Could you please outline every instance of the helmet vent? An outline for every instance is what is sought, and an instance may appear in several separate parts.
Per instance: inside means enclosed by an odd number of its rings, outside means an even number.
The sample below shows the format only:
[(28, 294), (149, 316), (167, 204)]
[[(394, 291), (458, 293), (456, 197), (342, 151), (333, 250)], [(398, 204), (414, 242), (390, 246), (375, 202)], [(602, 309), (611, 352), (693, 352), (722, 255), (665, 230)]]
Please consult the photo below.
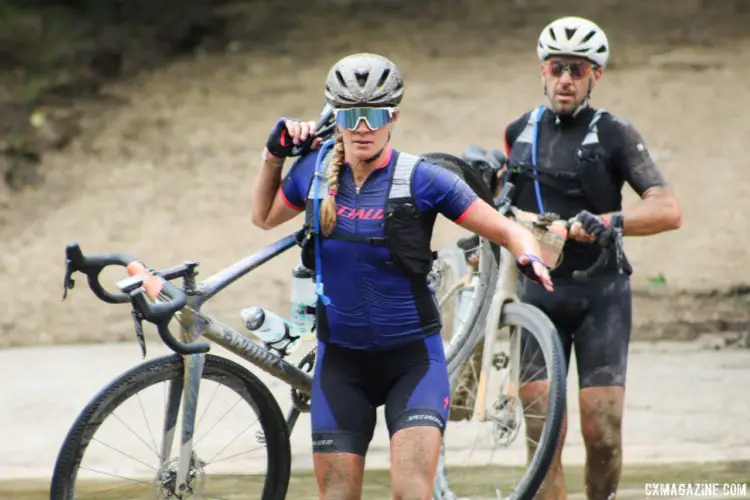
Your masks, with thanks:
[(595, 30), (591, 30), (582, 40), (581, 42), (583, 43), (588, 42), (594, 35), (595, 37), (596, 32)]
[(577, 32), (578, 28), (565, 28), (565, 33), (568, 40), (571, 40), (575, 34)]
[(335, 73), (336, 78), (339, 83), (342, 87), (346, 87), (346, 83), (344, 78), (340, 71), (337, 70)]
[(384, 85), (388, 78), (390, 74), (390, 69), (385, 69), (382, 74), (378, 82), (377, 87), (380, 87)]
[(356, 72), (355, 75), (357, 82), (360, 87), (364, 87), (366, 84), (369, 75), (368, 73), (364, 73)]

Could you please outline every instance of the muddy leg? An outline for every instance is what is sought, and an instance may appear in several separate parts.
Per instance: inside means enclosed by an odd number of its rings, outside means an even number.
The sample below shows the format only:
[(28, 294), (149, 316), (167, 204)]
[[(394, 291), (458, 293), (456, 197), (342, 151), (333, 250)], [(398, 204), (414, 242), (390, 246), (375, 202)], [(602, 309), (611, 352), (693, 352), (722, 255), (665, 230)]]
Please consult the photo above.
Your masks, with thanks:
[(349, 453), (314, 453), (314, 468), (319, 490), (319, 500), (357, 500), (361, 498), (364, 467), (365, 463), (364, 457)]
[(391, 481), (394, 500), (432, 500), (434, 478), (438, 460), (442, 439), (440, 430), (433, 427), (411, 427), (400, 430), (394, 434), (391, 443)]
[(587, 453), (587, 457), (585, 469), (585, 482), (587, 498), (591, 500), (607, 500), (615, 498), (622, 467), (622, 438), (621, 427), (623, 414), (624, 394), (624, 387), (590, 387), (581, 389), (579, 398), (580, 402), (582, 431)]

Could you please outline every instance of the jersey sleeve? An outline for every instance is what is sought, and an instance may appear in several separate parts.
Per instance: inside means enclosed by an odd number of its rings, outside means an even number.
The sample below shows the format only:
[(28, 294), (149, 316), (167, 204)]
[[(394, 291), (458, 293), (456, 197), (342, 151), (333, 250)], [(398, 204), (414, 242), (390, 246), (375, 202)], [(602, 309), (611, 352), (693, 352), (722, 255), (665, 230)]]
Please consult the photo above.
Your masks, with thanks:
[(431, 163), (422, 162), (416, 167), (412, 181), (412, 185), (417, 207), (420, 211), (435, 211), (455, 222), (459, 222), (473, 204), (479, 201), (478, 195), (455, 173)]
[(313, 151), (297, 159), (292, 165), (283, 180), (279, 192), (285, 204), (291, 208), (300, 211), (304, 210), (309, 189), (314, 174), (317, 155), (317, 151)]
[(619, 118), (614, 118), (616, 147), (614, 149), (614, 162), (619, 169), (624, 179), (634, 190), (640, 196), (651, 187), (663, 187), (667, 185), (666, 181), (653, 160), (640, 133), (629, 123)]
[(512, 146), (525, 127), (531, 112), (527, 112), (509, 124), (507, 126), (504, 133), (504, 144), (506, 157), (510, 157), (510, 154)]

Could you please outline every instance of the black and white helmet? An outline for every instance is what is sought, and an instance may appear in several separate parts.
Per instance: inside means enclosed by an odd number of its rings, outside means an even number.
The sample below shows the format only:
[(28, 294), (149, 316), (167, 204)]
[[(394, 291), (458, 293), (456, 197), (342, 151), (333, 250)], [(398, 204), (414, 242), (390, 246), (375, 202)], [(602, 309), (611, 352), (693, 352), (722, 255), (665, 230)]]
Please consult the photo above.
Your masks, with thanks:
[(404, 87), (402, 76), (395, 64), (385, 57), (375, 54), (361, 53), (348, 56), (335, 63), (328, 73), (325, 88), (325, 101), (335, 108), (342, 108), (368, 106), (379, 107), (395, 107), (399, 105), (403, 97)]
[(552, 56), (567, 56), (580, 57), (588, 60), (601, 68), (605, 68), (609, 55), (609, 46), (607, 37), (603, 30), (593, 22), (584, 18), (571, 16), (557, 19), (545, 27), (540, 34), (537, 47), (538, 58), (543, 61)]

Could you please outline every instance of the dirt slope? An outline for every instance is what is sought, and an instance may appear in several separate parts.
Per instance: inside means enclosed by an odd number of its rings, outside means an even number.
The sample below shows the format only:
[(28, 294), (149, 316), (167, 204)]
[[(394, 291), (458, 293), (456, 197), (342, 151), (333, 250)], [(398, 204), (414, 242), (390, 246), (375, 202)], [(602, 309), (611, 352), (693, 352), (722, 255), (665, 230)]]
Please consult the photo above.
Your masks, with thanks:
[[(396, 147), (416, 153), (438, 150), (457, 153), (468, 143), (500, 147), (503, 125), (542, 100), (533, 45), (541, 24), (566, 11), (564, 1), (549, 10), (544, 2), (519, 1), (489, 8), (477, 2), (418, 11), (402, 4), (388, 21), (368, 7), (310, 12), (280, 33), (243, 42), (240, 29), (231, 50), (192, 57), (104, 88), (126, 104), (87, 114), (82, 125), (86, 132), (67, 149), (44, 158), (45, 184), (41, 189), (13, 197), (1, 229), (0, 288), (0, 345), (118, 339), (132, 336), (127, 309), (99, 303), (80, 281), (69, 302), (60, 304), (64, 245), (77, 239), (85, 252), (128, 251), (157, 268), (189, 258), (200, 259), (204, 277), (296, 229), (296, 221), (270, 232), (259, 231), (249, 223), (250, 187), (268, 130), (278, 116), (314, 117), (322, 103), (321, 83), (331, 62), (352, 51), (374, 50), (391, 56), (405, 72), (407, 87), (402, 120), (392, 139)], [(750, 164), (743, 149), (750, 127), (743, 111), (750, 101), (748, 88), (750, 41), (736, 37), (750, 20), (729, 1), (717, 10), (696, 15), (698, 2), (671, 3), (670, 2), (598, 2), (577, 11), (594, 15), (609, 32), (615, 57), (593, 101), (633, 122), (642, 133), (684, 206), (684, 225), (680, 231), (646, 239), (629, 239), (626, 247), (636, 269), (633, 281), (642, 295), (648, 288), (648, 277), (663, 274), (668, 286), (667, 295), (643, 296), (635, 304), (638, 337), (691, 336), (702, 331), (743, 328), (750, 316), (747, 299), (673, 294), (679, 291), (705, 291), (750, 282), (745, 265), (750, 259), (746, 212), (750, 190)], [(238, 327), (240, 309), (256, 302), (283, 312), (287, 305), (287, 282), (298, 255), (290, 251), (234, 286), (208, 307)], [(450, 242), (461, 231), (442, 220), (435, 244)], [(265, 14), (234, 8), (235, 28), (246, 19), (269, 19)], [(353, 35), (352, 28), (361, 28), (365, 34)]]

